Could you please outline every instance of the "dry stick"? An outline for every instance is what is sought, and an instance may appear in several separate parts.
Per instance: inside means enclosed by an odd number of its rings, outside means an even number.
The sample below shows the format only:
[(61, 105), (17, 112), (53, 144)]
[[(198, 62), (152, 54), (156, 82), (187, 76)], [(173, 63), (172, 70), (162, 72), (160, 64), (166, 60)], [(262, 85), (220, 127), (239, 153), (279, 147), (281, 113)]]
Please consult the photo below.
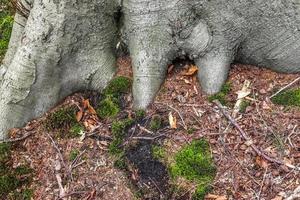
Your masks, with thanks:
[(154, 137), (145, 137), (147, 136), (143, 137), (144, 136), (138, 137), (133, 137), (130, 139), (137, 140), (153, 140), (163, 137), (168, 137), (164, 134), (159, 135)]
[(300, 81), (300, 77), (297, 78), (293, 81), (287, 85), (282, 88), (274, 94), (269, 97), (270, 99), (276, 96), (280, 93), (293, 85), (299, 81)]
[(232, 123), (239, 132), (244, 140), (248, 142), (250, 142), (250, 144), (249, 146), (260, 156), (261, 156), (268, 161), (278, 164), (287, 166), (287, 167), (292, 169), (299, 170), (300, 172), (300, 168), (296, 166), (289, 164), (284, 163), (283, 161), (272, 158), (265, 153), (263, 152), (257, 147), (252, 143), (251, 144), (251, 140), (249, 137), (242, 129), (239, 125), (225, 110), (222, 105), (218, 100), (216, 100), (212, 101), (216, 104), (221, 111), (224, 116)]
[(23, 136), (19, 138), (12, 139), (2, 140), (1, 139), (0, 144), (3, 143), (17, 142), (23, 140), (24, 140), (30, 136), (31, 136), (33, 132), (29, 132)]
[(178, 114), (181, 119), (184, 129), (187, 130), (187, 127), (183, 118), (181, 114), (178, 110), (171, 106), (165, 103), (160, 102), (156, 102), (154, 103), (166, 105), (167, 106), (171, 109), (175, 111), (177, 114), (178, 112)]
[(52, 137), (50, 135), (47, 131), (46, 133), (47, 137), (51, 140), (52, 144), (57, 151), (59, 157), (61, 161), (62, 162), (65, 169), (68, 170), (68, 173), (72, 181), (73, 179), (72, 172), (70, 170), (67, 166), (65, 162), (62, 154), (59, 148)]

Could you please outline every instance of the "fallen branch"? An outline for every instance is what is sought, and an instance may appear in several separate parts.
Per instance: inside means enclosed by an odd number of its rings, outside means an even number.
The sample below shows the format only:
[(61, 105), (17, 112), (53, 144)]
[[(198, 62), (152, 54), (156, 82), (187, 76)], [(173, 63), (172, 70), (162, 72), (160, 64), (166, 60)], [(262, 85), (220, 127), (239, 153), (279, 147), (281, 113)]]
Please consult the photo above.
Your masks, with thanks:
[(188, 129), (184, 120), (181, 114), (178, 110), (171, 106), (165, 103), (157, 102), (154, 103), (166, 105), (167, 106), (171, 109), (175, 111), (179, 116), (181, 118), (182, 124), (184, 129), (187, 130)]
[(284, 200), (290, 200), (299, 199), (300, 197), (300, 186), (298, 186), (293, 192), (293, 194)]
[(135, 137), (131, 137), (131, 139), (136, 140), (153, 140), (163, 137), (168, 137), (164, 134), (163, 134), (153, 137), (142, 136), (138, 137), (139, 136)]
[(265, 153), (261, 151), (258, 147), (253, 144), (251, 139), (243, 130), (239, 125), (225, 110), (222, 105), (218, 100), (214, 100), (213, 103), (215, 103), (218, 107), (222, 113), (234, 126), (239, 132), (241, 136), (245, 141), (249, 143), (249, 145), (258, 155), (262, 157), (266, 160), (270, 162), (275, 163), (280, 165), (284, 165), (289, 168), (291, 169), (298, 170), (300, 171), (300, 168), (296, 166), (289, 164), (283, 162), (283, 161), (272, 158)]
[(154, 132), (147, 129), (139, 124), (138, 123), (138, 128), (143, 131), (152, 135), (156, 134)]
[(293, 81), (279, 90), (274, 94), (269, 97), (270, 99), (276, 96), (283, 91), (287, 89), (296, 83), (300, 81), (300, 77), (297, 78)]
[(53, 146), (57, 151), (59, 157), (62, 163), (64, 168), (68, 171), (68, 174), (71, 179), (72, 181), (73, 179), (72, 173), (70, 169), (71, 168), (68, 168), (65, 162), (62, 154), (59, 148), (52, 137), (51, 136), (47, 131), (46, 134), (49, 139), (50, 139)]
[(33, 132), (28, 132), (28, 133), (22, 136), (22, 137), (11, 139), (2, 140), (1, 139), (0, 144), (5, 143), (11, 143), (20, 141), (24, 140), (33, 134)]

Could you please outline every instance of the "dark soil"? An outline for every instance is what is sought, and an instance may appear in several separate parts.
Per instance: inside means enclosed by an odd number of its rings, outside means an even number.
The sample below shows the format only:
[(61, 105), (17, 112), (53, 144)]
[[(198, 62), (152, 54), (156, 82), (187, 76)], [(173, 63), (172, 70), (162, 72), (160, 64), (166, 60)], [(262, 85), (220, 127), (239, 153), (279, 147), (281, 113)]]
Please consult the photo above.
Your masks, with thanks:
[(164, 195), (168, 193), (170, 188), (168, 183), (169, 181), (168, 173), (166, 167), (159, 161), (154, 159), (152, 155), (152, 146), (151, 142), (146, 141), (142, 141), (137, 144), (133, 147), (127, 150), (126, 154), (126, 158), (130, 161), (137, 170), (138, 174), (138, 180), (135, 182), (139, 190), (142, 193), (145, 200), (160, 199), (164, 198)]

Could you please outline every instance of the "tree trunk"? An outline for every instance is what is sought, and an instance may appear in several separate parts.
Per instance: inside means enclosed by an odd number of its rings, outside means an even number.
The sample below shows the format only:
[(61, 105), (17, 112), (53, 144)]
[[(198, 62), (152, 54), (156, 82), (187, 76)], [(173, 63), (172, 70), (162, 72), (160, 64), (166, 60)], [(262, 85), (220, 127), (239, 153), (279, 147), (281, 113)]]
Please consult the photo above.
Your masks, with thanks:
[(193, 59), (199, 68), (199, 80), (204, 91), (210, 94), (218, 92), (226, 80), (230, 65), (234, 61), (268, 67), (274, 70), (284, 72), (300, 72), (300, 33), (299, 0), (260, 0), (256, 1), (238, 0), (125, 0), (59, 0), (36, 0), (32, 2), (29, 18), (25, 19), (22, 15), (16, 14), (10, 46), (0, 71), (0, 132), (4, 137), (7, 130), (12, 127), (21, 126), (27, 121), (39, 116), (61, 99), (74, 92), (82, 89), (101, 90), (112, 77), (115, 71), (115, 63), (116, 57), (114, 52), (120, 33), (124, 33), (133, 63), (134, 82), (133, 87), (134, 103), (136, 108), (145, 108), (150, 104), (163, 81), (166, 73), (167, 64), (179, 56), (188, 56)]

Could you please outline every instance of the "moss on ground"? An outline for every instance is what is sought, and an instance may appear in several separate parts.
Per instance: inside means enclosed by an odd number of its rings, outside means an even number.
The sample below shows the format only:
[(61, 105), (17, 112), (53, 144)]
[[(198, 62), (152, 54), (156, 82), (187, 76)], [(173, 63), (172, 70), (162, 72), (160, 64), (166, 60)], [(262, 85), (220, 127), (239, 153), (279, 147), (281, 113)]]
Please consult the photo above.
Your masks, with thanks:
[(209, 96), (208, 99), (211, 103), (212, 102), (215, 100), (219, 100), (222, 105), (226, 105), (227, 103), (226, 97), (229, 93), (231, 91), (231, 87), (232, 87), (230, 82), (226, 82), (228, 83), (225, 83), (222, 87), (221, 91), (219, 93)]
[(117, 100), (110, 96), (109, 96), (100, 102), (98, 109), (97, 107), (97, 113), (101, 118), (116, 117), (119, 112), (120, 112), (120, 108), (117, 102)]
[(69, 161), (74, 161), (79, 154), (80, 154), (79, 150), (75, 149), (72, 149), (69, 155)]
[(11, 34), (11, 32), (13, 24), (13, 10), (8, 0), (0, 0), (0, 5), (1, 9), (0, 16), (0, 64), (5, 54), (8, 47), (9, 42)]
[(104, 90), (103, 93), (103, 95), (107, 96), (111, 96), (116, 97), (120, 96), (120, 94), (128, 92), (131, 86), (131, 80), (129, 78), (121, 76), (114, 78)]
[(10, 164), (11, 156), (11, 145), (7, 143), (1, 143), (0, 146), (0, 163), (1, 167), (0, 174), (0, 199), (17, 199), (28, 200), (32, 199), (33, 191), (27, 188), (30, 183), (31, 183), (33, 170), (27, 166), (25, 165), (21, 165), (15, 168), (13, 168), (11, 162)]
[(109, 152), (113, 155), (120, 155), (125, 151), (119, 146), (122, 144), (123, 140), (126, 135), (126, 129), (134, 123), (134, 120), (127, 118), (129, 119), (126, 119), (118, 121), (114, 121), (112, 124), (111, 131), (112, 131), (113, 139), (109, 147)]
[(159, 115), (155, 115), (153, 116), (152, 116), (149, 126), (150, 130), (155, 131), (159, 130), (161, 128), (162, 124), (162, 120), (160, 116)]
[(135, 112), (135, 116), (136, 120), (141, 120), (145, 117), (146, 113), (146, 111), (144, 110), (139, 109), (141, 110), (136, 110)]
[(56, 111), (52, 113), (50, 113), (45, 122), (44, 126), (45, 126), (47, 130), (52, 131), (56, 131), (58, 132), (58, 136), (62, 138), (73, 138), (81, 136), (81, 134), (84, 130), (84, 127), (77, 121), (76, 116), (77, 108), (72, 106), (71, 107), (61, 108)]
[(163, 147), (161, 146), (156, 145), (152, 145), (152, 155), (154, 159), (159, 160), (163, 159), (165, 156), (165, 151)]
[(186, 146), (179, 151), (175, 156), (175, 161), (170, 167), (170, 172), (172, 177), (174, 178), (178, 177), (182, 177), (189, 181), (191, 181), (197, 184), (197, 188), (194, 194), (193, 199), (203, 199), (209, 190), (210, 189), (210, 185), (213, 180), (215, 176), (216, 171), (210, 151), (209, 145), (206, 140), (197, 140)]
[(103, 94), (103, 98), (96, 110), (99, 117), (104, 118), (113, 118), (117, 116), (120, 111), (120, 98), (121, 96), (129, 91), (131, 87), (131, 81), (129, 78), (120, 76), (113, 79), (103, 91), (102, 96)]
[(300, 107), (300, 88), (295, 88), (297, 89), (292, 89), (288, 90), (285, 92), (283, 92), (272, 98), (272, 102), (279, 105), (290, 106), (295, 106)]
[(247, 107), (251, 105), (250, 103), (251, 102), (247, 100), (243, 100), (240, 105), (240, 111), (241, 113), (245, 113), (247, 108)]

